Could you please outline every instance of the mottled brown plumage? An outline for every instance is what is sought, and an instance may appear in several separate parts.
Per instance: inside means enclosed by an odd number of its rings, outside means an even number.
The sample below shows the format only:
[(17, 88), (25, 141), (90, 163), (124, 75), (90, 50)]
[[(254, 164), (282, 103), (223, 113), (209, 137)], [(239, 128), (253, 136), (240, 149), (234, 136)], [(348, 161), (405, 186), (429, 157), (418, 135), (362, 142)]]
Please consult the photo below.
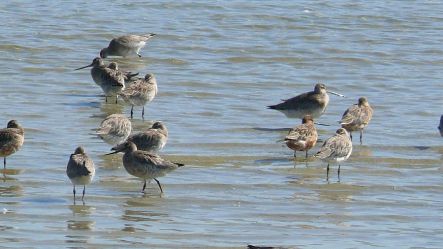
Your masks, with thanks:
[(360, 143), (362, 143), (362, 138), (363, 130), (369, 123), (371, 119), (373, 114), (373, 110), (364, 96), (358, 99), (358, 103), (348, 108), (344, 113), (340, 122), (341, 126), (347, 130), (350, 134), (351, 141), (352, 139), (352, 131), (360, 131)]
[[(125, 84), (126, 84), (132, 80), (134, 80), (132, 79), (140, 73), (133, 73), (129, 71), (120, 71), (122, 72), (124, 76)], [(107, 67), (110, 69), (115, 70), (119, 70), (118, 64), (115, 62), (110, 62)]]
[(78, 70), (89, 67), (92, 67), (91, 71), (91, 75), (95, 83), (101, 87), (105, 95), (106, 101), (107, 103), (107, 97), (112, 96), (116, 96), (116, 104), (117, 102), (117, 96), (125, 87), (125, 75), (121, 71), (112, 69), (105, 66), (104, 61), (100, 58), (96, 57), (91, 64), (74, 70)]
[(290, 130), (288, 134), (285, 138), (286, 145), (291, 149), (294, 150), (294, 157), (296, 157), (296, 151), (306, 151), (306, 159), (308, 156), (308, 150), (314, 147), (317, 141), (318, 135), (314, 123), (313, 118), (309, 115), (305, 115), (302, 121), (302, 124), (299, 125)]
[(144, 118), (144, 107), (147, 103), (152, 101), (156, 95), (158, 91), (156, 77), (152, 74), (146, 74), (144, 78), (138, 78), (133, 81), (128, 87), (119, 94), (125, 102), (131, 105), (131, 119), (133, 116), (133, 106), (143, 106), (142, 114), (142, 118)]
[(123, 159), (123, 163), (124, 167), (128, 173), (132, 175), (144, 179), (144, 184), (142, 190), (144, 192), (146, 185), (146, 180), (154, 179), (157, 183), (162, 193), (163, 191), (160, 182), (156, 178), (163, 176), (167, 173), (176, 169), (179, 167), (184, 166), (183, 164), (171, 162), (167, 160), (163, 159), (158, 155), (150, 153), (146, 151), (138, 150), (136, 145), (129, 141), (112, 148), (112, 149), (116, 151), (108, 154), (114, 154), (120, 152), (125, 152)]
[[(348, 159), (352, 152), (352, 143), (348, 135), (348, 132), (343, 128), (339, 128), (336, 132), (336, 134), (325, 141), (320, 150), (320, 151), (315, 154), (314, 157), (318, 158), (328, 163), (327, 168), (327, 180), (329, 175), (329, 162), (337, 162), (339, 163), (346, 160)], [(338, 177), (340, 177), (340, 164), (339, 164), (338, 173)]]
[(84, 187), (83, 189), (82, 200), (84, 199), (85, 191), (85, 185), (89, 184), (92, 180), (95, 174), (95, 169), (93, 161), (89, 157), (85, 152), (84, 148), (80, 146), (76, 148), (73, 154), (72, 153), (68, 162), (66, 172), (73, 185), (73, 189), (74, 201), (76, 193), (75, 185), (83, 185)]
[(131, 133), (132, 129), (132, 125), (130, 120), (125, 116), (121, 114), (111, 114), (104, 119), (101, 123), (99, 128), (97, 130), (97, 135), (107, 143), (111, 145), (115, 145), (120, 143), (124, 141), (128, 138)]
[(24, 129), (20, 126), (16, 120), (10, 120), (7, 124), (7, 128), (1, 129), (0, 130), (0, 157), (4, 157), (4, 169), (6, 169), (6, 157), (7, 157), (13, 154), (19, 150), (22, 146), (24, 142)]
[(133, 142), (139, 150), (147, 151), (151, 153), (158, 153), (165, 145), (167, 141), (168, 137), (168, 131), (165, 125), (162, 122), (158, 121), (152, 125), (152, 127), (142, 132), (134, 134), (128, 137), (127, 141)]

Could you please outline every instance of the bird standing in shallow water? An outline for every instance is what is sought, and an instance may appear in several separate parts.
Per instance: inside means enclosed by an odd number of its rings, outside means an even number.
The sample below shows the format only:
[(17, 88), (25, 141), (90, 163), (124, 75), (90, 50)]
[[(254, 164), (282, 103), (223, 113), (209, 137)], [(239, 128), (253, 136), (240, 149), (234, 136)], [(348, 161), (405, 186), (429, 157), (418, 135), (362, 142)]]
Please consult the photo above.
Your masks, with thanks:
[(162, 194), (163, 192), (160, 182), (156, 178), (163, 176), (167, 173), (176, 169), (179, 167), (184, 166), (184, 164), (176, 163), (163, 159), (159, 156), (145, 151), (137, 150), (137, 146), (131, 142), (126, 142), (111, 149), (116, 151), (106, 155), (114, 154), (120, 152), (126, 152), (123, 156), (123, 163), (124, 167), (128, 173), (132, 175), (144, 179), (144, 184), (142, 190), (144, 192), (146, 185), (147, 180), (153, 179), (157, 182)]
[(140, 150), (146, 151), (152, 153), (158, 153), (165, 145), (167, 141), (168, 137), (168, 131), (165, 125), (162, 122), (158, 121), (152, 125), (152, 127), (145, 131), (131, 135), (127, 140), (136, 144), (137, 148)]
[(112, 39), (107, 48), (103, 48), (100, 52), (100, 58), (106, 58), (109, 56), (122, 56), (124, 57), (132, 55), (136, 55), (141, 58), (139, 51), (145, 46), (147, 41), (156, 34), (152, 34), (140, 35), (128, 35), (122, 36)]
[(0, 130), (0, 157), (4, 157), (4, 171), (6, 168), (6, 157), (7, 157), (13, 154), (19, 150), (22, 146), (24, 142), (24, 129), (20, 126), (16, 120), (10, 120), (7, 124), (7, 128), (1, 129)]
[(85, 152), (84, 148), (80, 146), (81, 147), (77, 147), (73, 154), (71, 154), (70, 158), (68, 163), (66, 172), (73, 185), (73, 189), (74, 201), (75, 203), (75, 196), (76, 194), (75, 185), (82, 185), (84, 186), (82, 194), (82, 200), (84, 199), (85, 191), (85, 185), (89, 184), (92, 180), (95, 174), (95, 169), (93, 161), (89, 157)]
[(348, 135), (348, 132), (343, 128), (339, 128), (334, 136), (327, 139), (322, 146), (319, 152), (317, 152), (314, 156), (328, 163), (327, 168), (327, 181), (329, 178), (329, 166), (330, 162), (339, 162), (338, 173), (338, 178), (340, 181), (340, 162), (344, 161), (348, 159), (352, 152), (352, 143)]
[[(131, 81), (133, 77), (137, 76), (140, 73), (133, 73), (129, 71), (120, 71), (122, 72), (124, 76), (125, 84), (126, 84), (130, 81)], [(119, 70), (118, 64), (115, 62), (110, 62), (107, 67), (110, 69), (115, 70)]]
[(373, 114), (373, 110), (369, 104), (366, 97), (362, 97), (358, 99), (358, 103), (348, 108), (344, 113), (340, 122), (341, 126), (347, 130), (350, 134), (351, 141), (352, 139), (352, 131), (360, 131), (360, 144), (362, 144), (362, 138), (363, 130), (369, 123), (371, 119)]
[(108, 96), (116, 96), (116, 100), (115, 103), (117, 103), (117, 94), (121, 92), (125, 87), (125, 75), (121, 71), (112, 69), (105, 66), (104, 61), (100, 58), (96, 57), (91, 64), (86, 66), (75, 69), (76, 70), (85, 69), (83, 68), (92, 67), (91, 71), (91, 75), (95, 83), (101, 87), (105, 95), (106, 103)]
[(143, 106), (142, 113), (142, 118), (144, 118), (144, 111), (146, 103), (151, 102), (157, 94), (158, 90), (157, 83), (156, 79), (153, 74), (146, 74), (144, 80), (143, 78), (139, 78), (133, 81), (131, 85), (130, 85), (119, 94), (125, 102), (131, 105), (131, 118), (133, 118), (133, 106)]
[(298, 118), (302, 119), (306, 115), (311, 115), (315, 119), (321, 116), (324, 112), (329, 102), (329, 97), (327, 93), (329, 93), (343, 97), (343, 95), (333, 92), (327, 91), (325, 85), (320, 83), (315, 85), (314, 91), (307, 92), (286, 100), (279, 104), (268, 106), (269, 109), (274, 109), (279, 111), (285, 114), (289, 118)]
[(318, 135), (314, 123), (313, 118), (309, 115), (305, 115), (302, 121), (302, 124), (297, 126), (290, 130), (288, 134), (285, 138), (286, 145), (291, 149), (294, 150), (294, 157), (296, 157), (296, 151), (306, 151), (306, 159), (308, 156), (308, 150), (314, 147), (317, 141)]
[(100, 126), (97, 131), (97, 135), (107, 143), (111, 145), (115, 145), (121, 143), (127, 139), (131, 133), (132, 127), (131, 121), (125, 116), (121, 114), (111, 114), (102, 121)]

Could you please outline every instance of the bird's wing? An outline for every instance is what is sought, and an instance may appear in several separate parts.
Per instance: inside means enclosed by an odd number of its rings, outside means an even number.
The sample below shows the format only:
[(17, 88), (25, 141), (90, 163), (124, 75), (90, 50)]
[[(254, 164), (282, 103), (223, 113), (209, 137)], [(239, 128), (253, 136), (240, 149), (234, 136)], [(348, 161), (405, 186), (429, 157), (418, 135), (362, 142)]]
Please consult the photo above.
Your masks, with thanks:
[(285, 138), (285, 140), (295, 140), (299, 141), (308, 139), (306, 138), (311, 135), (311, 131), (310, 131), (309, 127), (304, 124), (302, 124), (290, 130), (288, 134)]
[(159, 143), (160, 137), (156, 129), (150, 129), (146, 131), (141, 133), (135, 134), (128, 138), (128, 141), (131, 141), (137, 145), (137, 146), (140, 150), (147, 149)]
[(294, 97), (287, 100), (279, 104), (275, 105), (273, 109), (281, 110), (290, 109), (305, 109), (312, 108), (312, 106), (317, 106), (318, 102), (313, 97), (313, 92), (307, 92)]
[(110, 46), (122, 46), (133, 49), (139, 48), (141, 44), (139, 43), (144, 42), (150, 38), (144, 37), (146, 36), (132, 35), (125, 35), (127, 36), (123, 36), (116, 38), (114, 38), (109, 45)]
[(18, 136), (20, 136), (21, 135), (17, 132), (13, 130), (15, 129), (9, 128), (4, 129), (0, 130), (0, 147), (2, 147), (9, 144), (10, 143), (16, 140)]
[(340, 122), (340, 124), (350, 124), (354, 122), (359, 116), (361, 112), (361, 110), (358, 105), (354, 105), (350, 107), (344, 112), (344, 113)]

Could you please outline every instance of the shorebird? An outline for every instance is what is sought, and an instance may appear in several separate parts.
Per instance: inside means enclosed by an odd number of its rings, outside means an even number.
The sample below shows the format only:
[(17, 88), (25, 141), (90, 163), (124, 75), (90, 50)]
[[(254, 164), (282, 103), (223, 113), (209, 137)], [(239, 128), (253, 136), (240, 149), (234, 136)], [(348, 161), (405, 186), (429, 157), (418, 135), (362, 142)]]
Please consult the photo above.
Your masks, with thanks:
[(155, 154), (152, 154), (146, 151), (138, 150), (136, 145), (129, 141), (112, 148), (114, 152), (106, 154), (108, 155), (113, 154), (120, 152), (126, 152), (122, 158), (124, 167), (128, 173), (132, 175), (144, 179), (144, 184), (142, 190), (144, 192), (146, 185), (146, 181), (153, 179), (157, 182), (162, 194), (164, 192), (160, 183), (156, 178), (163, 176), (167, 173), (176, 169), (179, 167), (184, 166), (184, 164), (171, 162), (166, 160)]
[(440, 119), (440, 123), (438, 128), (442, 137), (443, 137), (443, 114)]
[(134, 106), (143, 106), (142, 113), (142, 118), (144, 118), (144, 107), (147, 103), (152, 101), (158, 92), (157, 83), (156, 79), (153, 74), (146, 74), (145, 78), (139, 78), (133, 81), (131, 85), (130, 85), (119, 94), (125, 102), (131, 105), (131, 119), (133, 116), (133, 110)]
[(306, 159), (308, 156), (308, 150), (314, 147), (317, 141), (318, 135), (314, 123), (313, 118), (309, 115), (305, 115), (302, 120), (302, 124), (297, 126), (290, 130), (288, 134), (285, 138), (286, 145), (291, 149), (294, 150), (294, 157), (296, 157), (296, 151), (306, 151)]
[(313, 156), (327, 162), (328, 163), (327, 168), (327, 181), (329, 178), (329, 166), (330, 162), (339, 162), (338, 173), (338, 178), (340, 181), (340, 162), (344, 161), (348, 159), (352, 152), (352, 142), (349, 137), (347, 131), (343, 128), (339, 128), (334, 136), (327, 139), (322, 146), (319, 152), (318, 152)]
[(341, 126), (347, 130), (350, 134), (351, 141), (352, 139), (352, 131), (360, 131), (360, 144), (362, 144), (362, 138), (363, 130), (369, 123), (371, 119), (373, 114), (373, 110), (369, 104), (366, 97), (362, 97), (358, 99), (358, 104), (355, 104), (347, 109), (344, 113), (340, 122)]
[(0, 157), (4, 157), (4, 169), (6, 169), (6, 157), (7, 157), (13, 154), (19, 150), (22, 146), (24, 142), (24, 129), (20, 126), (16, 120), (10, 120), (7, 124), (7, 128), (1, 129), (0, 130)]
[(71, 154), (67, 167), (66, 172), (73, 185), (73, 189), (74, 201), (75, 203), (75, 196), (76, 194), (75, 185), (82, 185), (84, 186), (82, 194), (82, 200), (84, 199), (85, 191), (85, 186), (91, 182), (95, 174), (95, 169), (93, 161), (89, 157), (85, 152), (84, 148), (80, 146), (76, 148), (73, 154)]
[(327, 91), (325, 85), (320, 83), (315, 85), (314, 91), (307, 92), (286, 100), (279, 104), (268, 106), (269, 109), (274, 109), (279, 111), (286, 115), (289, 118), (298, 118), (302, 119), (306, 115), (311, 115), (315, 119), (321, 116), (324, 112), (329, 102), (329, 97), (327, 93), (330, 93), (339, 96), (343, 97), (345, 96), (331, 91)]
[(105, 58), (109, 56), (121, 56), (125, 57), (130, 55), (135, 54), (140, 57), (139, 51), (145, 46), (147, 41), (151, 38), (156, 35), (151, 33), (144, 35), (128, 35), (122, 36), (112, 39), (107, 48), (103, 48), (100, 52), (100, 57)]
[(143, 132), (137, 133), (130, 136), (127, 140), (134, 143), (140, 151), (141, 150), (146, 151), (152, 153), (158, 153), (165, 145), (167, 141), (168, 137), (168, 131), (165, 125), (162, 122), (158, 121), (152, 125), (152, 127)]
[(101, 87), (105, 95), (106, 103), (108, 96), (116, 96), (116, 104), (117, 102), (117, 94), (121, 92), (125, 87), (125, 76), (121, 71), (112, 69), (105, 66), (104, 61), (100, 58), (96, 57), (91, 64), (86, 66), (75, 69), (76, 70), (85, 69), (83, 68), (92, 67), (91, 71), (91, 75), (95, 83)]
[(99, 128), (97, 130), (97, 135), (107, 143), (111, 145), (115, 145), (121, 143), (126, 140), (129, 136), (131, 132), (132, 128), (131, 121), (125, 116), (121, 114), (111, 114), (104, 119), (101, 123)]
[[(129, 71), (122, 71), (122, 72), (124, 76), (125, 83), (127, 83), (132, 80), (132, 78), (140, 74), (138, 73), (133, 73)], [(119, 70), (118, 64), (115, 62), (110, 62), (107, 67), (110, 69), (115, 70)]]

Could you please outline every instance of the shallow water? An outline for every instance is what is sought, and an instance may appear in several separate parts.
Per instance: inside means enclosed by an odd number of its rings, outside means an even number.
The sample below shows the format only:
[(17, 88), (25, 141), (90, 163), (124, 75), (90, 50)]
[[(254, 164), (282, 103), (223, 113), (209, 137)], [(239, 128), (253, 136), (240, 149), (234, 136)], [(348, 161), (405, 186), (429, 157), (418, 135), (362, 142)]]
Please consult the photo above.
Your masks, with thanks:
[[(56, 248), (104, 248), (125, 246), (147, 248), (244, 248), (247, 244), (310, 248), (366, 248), (379, 247), (402, 248), (440, 248), (443, 241), (443, 183), (443, 141), (436, 128), (442, 111), (443, 19), (440, 12), (443, 4), (437, 1), (414, 2), (344, 1), (305, 3), (246, 1), (208, 3), (188, 1), (175, 2), (159, 1), (152, 3), (139, 2), (39, 3), (32, 1), (0, 2), (0, 59), (3, 69), (0, 73), (0, 122), (5, 126), (8, 120), (17, 119), (27, 130), (23, 149), (9, 158), (5, 181), (0, 182), (0, 240), (2, 248), (22, 248), (50, 246)], [(142, 183), (125, 172), (119, 155), (104, 156), (111, 147), (92, 134), (104, 117), (112, 113), (129, 114), (130, 108), (122, 103), (106, 104), (100, 88), (94, 84), (87, 70), (73, 72), (74, 68), (89, 64), (115, 35), (149, 32), (158, 33), (142, 51), (143, 58), (113, 59), (125, 70), (156, 74), (160, 93), (146, 108), (145, 121), (141, 120), (141, 108), (135, 108), (134, 131), (140, 131), (156, 120), (164, 120), (170, 132), (169, 141), (161, 154), (169, 159), (185, 163), (184, 167), (160, 179), (166, 194), (160, 196), (155, 182), (150, 184), (146, 196), (139, 193)], [(374, 118), (365, 132), (363, 145), (355, 144), (352, 156), (342, 165), (341, 182), (337, 182), (336, 165), (332, 166), (330, 181), (325, 180), (325, 164), (315, 159), (292, 161), (292, 152), (280, 142), (288, 128), (301, 122), (264, 107), (309, 90), (318, 82), (324, 82), (329, 89), (347, 95), (344, 99), (332, 96), (327, 112), (317, 121), (333, 125), (318, 127), (321, 141), (331, 136), (337, 128), (336, 123), (345, 109), (365, 95), (375, 110)], [(94, 160), (97, 170), (95, 181), (87, 187), (85, 203), (72, 201), (72, 188), (65, 172), (67, 161), (77, 145), (83, 145)], [(317, 151), (321, 143), (309, 153)]]

